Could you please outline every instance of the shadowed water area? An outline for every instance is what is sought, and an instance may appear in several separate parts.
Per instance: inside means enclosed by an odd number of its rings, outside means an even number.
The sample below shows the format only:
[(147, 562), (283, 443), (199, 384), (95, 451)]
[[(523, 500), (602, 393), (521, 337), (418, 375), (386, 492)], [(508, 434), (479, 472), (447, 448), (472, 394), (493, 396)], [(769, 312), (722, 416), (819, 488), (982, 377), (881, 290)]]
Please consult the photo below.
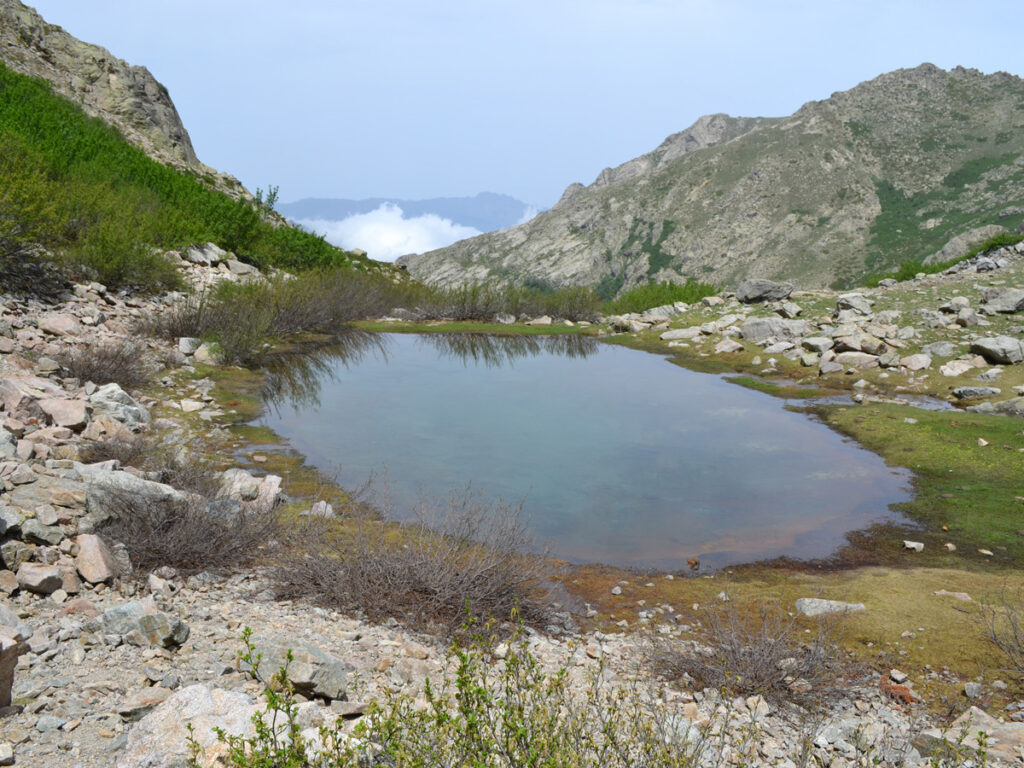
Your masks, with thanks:
[(908, 476), (803, 413), (786, 411), (781, 400), (667, 363), (662, 357), (577, 336), (489, 336), (477, 334), (359, 334), (342, 337), (338, 344), (270, 364), (267, 397), (272, 406), (262, 420), (319, 467), (353, 488), (373, 474), (386, 476), (387, 496), (397, 515), (407, 514), (422, 496), (443, 497), (470, 484), (475, 493), (521, 505), (537, 542), (549, 544), (553, 554), (575, 561), (678, 570), (690, 556), (716, 566), (782, 555), (803, 558), (827, 556), (844, 542), (843, 533), (896, 517), (887, 506), (909, 499)]

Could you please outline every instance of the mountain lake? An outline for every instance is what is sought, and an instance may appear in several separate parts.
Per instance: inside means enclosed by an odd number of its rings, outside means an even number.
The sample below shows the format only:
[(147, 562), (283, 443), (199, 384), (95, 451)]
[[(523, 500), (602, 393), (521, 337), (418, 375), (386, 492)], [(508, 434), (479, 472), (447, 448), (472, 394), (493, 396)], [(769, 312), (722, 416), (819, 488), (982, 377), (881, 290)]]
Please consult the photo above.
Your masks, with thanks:
[(571, 561), (678, 570), (693, 556), (714, 567), (780, 556), (811, 558), (828, 556), (844, 543), (845, 532), (900, 518), (888, 506), (910, 499), (909, 476), (807, 414), (787, 409), (785, 401), (727, 382), (723, 377), (686, 370), (657, 355), (606, 344), (577, 335), (387, 334), (353, 333), (340, 337), (337, 344), (268, 367), (267, 409), (261, 423), (277, 432), (314, 465), (350, 489), (372, 478), (395, 518), (408, 517), (423, 500), (441, 501), (468, 488), (475, 497), (519, 507), (538, 547)]

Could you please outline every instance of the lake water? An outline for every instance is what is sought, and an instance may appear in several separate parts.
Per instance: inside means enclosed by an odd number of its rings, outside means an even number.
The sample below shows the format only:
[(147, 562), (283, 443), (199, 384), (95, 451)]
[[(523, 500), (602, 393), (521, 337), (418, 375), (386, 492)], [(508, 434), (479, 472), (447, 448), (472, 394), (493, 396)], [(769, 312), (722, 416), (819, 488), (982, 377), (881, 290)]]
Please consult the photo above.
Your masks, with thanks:
[(446, 497), (450, 491), (471, 485), (475, 493), (522, 505), (535, 539), (565, 559), (677, 570), (692, 556), (716, 566), (782, 555), (808, 559), (828, 555), (844, 542), (843, 533), (894, 517), (887, 505), (909, 499), (908, 476), (805, 414), (787, 411), (782, 401), (727, 382), (720, 377), (688, 371), (654, 355), (573, 336), (548, 337), (459, 335), (361, 334), (347, 338), (339, 350), (326, 350), (279, 367), (280, 375), (271, 377), (276, 394), (263, 422), (286, 438), (317, 467), (333, 473), (344, 486), (358, 486), (372, 474), (386, 477), (387, 495), (397, 515), (407, 514), (422, 496)]

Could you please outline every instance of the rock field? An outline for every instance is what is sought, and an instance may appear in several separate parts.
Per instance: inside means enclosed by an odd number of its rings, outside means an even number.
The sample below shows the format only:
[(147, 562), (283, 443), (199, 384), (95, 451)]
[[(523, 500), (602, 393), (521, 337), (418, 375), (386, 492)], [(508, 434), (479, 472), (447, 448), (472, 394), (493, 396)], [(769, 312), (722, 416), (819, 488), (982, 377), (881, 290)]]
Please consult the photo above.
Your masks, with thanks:
[[(252, 627), (256, 646), (273, 665), (291, 648), (304, 727), (343, 718), (347, 727), (388, 690), (420, 696), (426, 677), (436, 678), (449, 664), (442, 641), (408, 632), (392, 620), (380, 625), (305, 604), (275, 600), (263, 572), (182, 575), (166, 567), (145, 575), (134, 570), (123, 544), (95, 535), (116, 495), (127, 493), (152, 505), (181, 505), (183, 492), (118, 462), (81, 463), (84, 444), (145, 432), (178, 446), (198, 445), (196, 429), (216, 430), (223, 413), (209, 393), (213, 384), (177, 376), (211, 351), (197, 340), (183, 339), (176, 345), (136, 338), (139, 350), (162, 360), (161, 397), (65, 378), (60, 361), (75, 347), (125, 341), (139, 319), (168, 309), (180, 295), (144, 299), (114, 293), (95, 283), (78, 285), (57, 304), (22, 296), (2, 296), (0, 339), (0, 765), (147, 768), (185, 765), (185, 724), (191, 722), (213, 761), (219, 749), (208, 730), (213, 724), (244, 733), (261, 691), (238, 660), (243, 628)], [(787, 361), (792, 370), (817, 379), (875, 377), (852, 387), (855, 399), (919, 392), (932, 376), (957, 382), (951, 396), (977, 410), (1024, 416), (1024, 397), (1003, 383), (1024, 359), (1015, 313), (1024, 308), (1021, 247), (974, 260), (953, 273), (853, 294), (793, 294), (775, 284), (742, 286), (743, 304), (732, 293), (707, 299), (698, 307), (664, 307), (606, 321), (617, 332), (656, 332), (668, 346), (689, 345), (701, 354), (755, 353), (769, 372)], [(756, 698), (723, 701), (715, 690), (652, 692), (681, 710), (677, 730), (719, 725), (736, 745), (753, 733), (758, 763), (792, 766), (793, 746), (806, 734), (823, 765), (853, 766), (870, 754), (915, 765), (940, 735), (927, 715), (896, 690), (908, 680), (893, 670), (891, 683), (853, 682), (822, 719), (811, 724), (793, 709)], [(643, 633), (562, 632), (528, 635), (532, 651), (550, 669), (566, 664), (580, 676), (602, 664), (612, 682), (637, 677), (649, 639)], [(257, 511), (271, 508), (281, 494), (281, 478), (235, 468), (222, 474), (223, 498)], [(218, 279), (259, 279), (252, 269), (206, 246), (181, 256), (181, 266), (195, 285)], [(974, 708), (964, 715), (990, 734), (990, 759), (1018, 762), (1024, 742), (1024, 724), (1000, 721)], [(639, 618), (653, 636), (694, 643), (669, 606), (650, 606)], [(894, 307), (897, 290), (919, 300)], [(808, 610), (834, 610), (822, 601), (808, 601)]]

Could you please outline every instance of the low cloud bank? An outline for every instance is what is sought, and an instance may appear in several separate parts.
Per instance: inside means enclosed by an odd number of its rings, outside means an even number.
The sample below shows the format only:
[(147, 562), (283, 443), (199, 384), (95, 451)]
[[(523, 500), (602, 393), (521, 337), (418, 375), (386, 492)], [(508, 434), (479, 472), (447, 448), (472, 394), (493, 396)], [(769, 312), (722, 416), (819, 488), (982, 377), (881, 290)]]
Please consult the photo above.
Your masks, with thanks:
[(370, 213), (353, 215), (341, 220), (299, 219), (295, 222), (308, 230), (325, 236), (329, 243), (347, 249), (362, 248), (371, 258), (383, 261), (394, 261), (397, 257), (412, 253), (421, 253), (449, 245), (457, 241), (481, 234), (476, 228), (459, 224), (431, 213), (406, 219), (400, 206), (386, 203)]

